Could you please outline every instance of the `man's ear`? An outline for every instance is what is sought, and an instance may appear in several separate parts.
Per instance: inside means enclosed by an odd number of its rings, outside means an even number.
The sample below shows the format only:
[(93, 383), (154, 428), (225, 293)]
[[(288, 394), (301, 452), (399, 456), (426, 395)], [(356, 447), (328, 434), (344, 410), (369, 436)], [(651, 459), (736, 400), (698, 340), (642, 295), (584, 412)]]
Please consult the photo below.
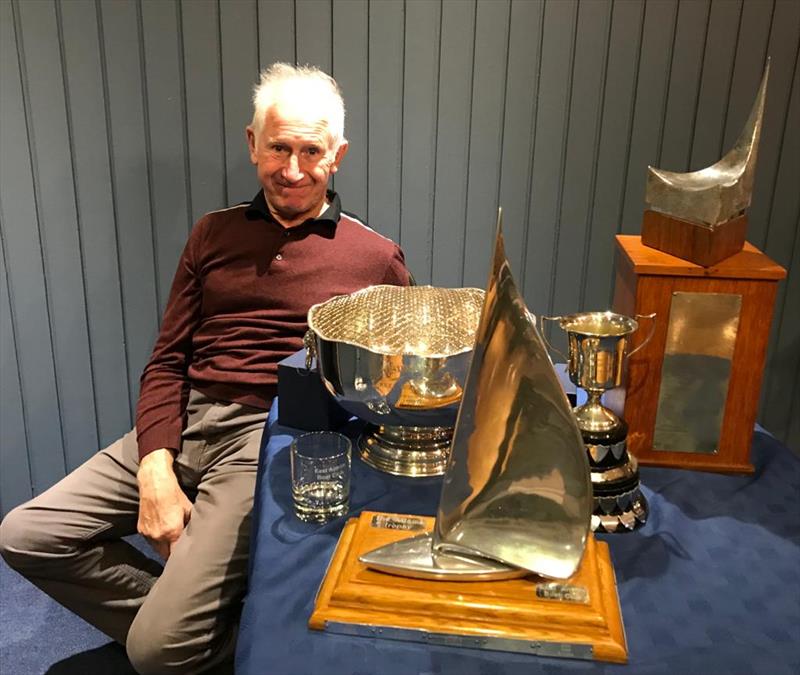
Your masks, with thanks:
[(256, 143), (256, 138), (255, 131), (252, 125), (248, 125), (246, 128), (246, 134), (251, 163), (257, 164)]
[(346, 154), (348, 149), (348, 142), (344, 139), (340, 144), (338, 150), (337, 148), (335, 159), (331, 167), (331, 173), (334, 173), (338, 171), (339, 165), (342, 160)]

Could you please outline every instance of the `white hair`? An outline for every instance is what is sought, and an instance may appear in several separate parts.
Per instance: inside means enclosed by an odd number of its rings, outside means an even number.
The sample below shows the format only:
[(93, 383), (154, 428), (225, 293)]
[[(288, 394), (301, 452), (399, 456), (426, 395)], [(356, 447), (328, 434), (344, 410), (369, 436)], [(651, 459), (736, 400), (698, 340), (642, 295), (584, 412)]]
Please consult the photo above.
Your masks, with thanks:
[(303, 102), (310, 101), (323, 110), (326, 116), (334, 147), (338, 148), (344, 139), (344, 125), (345, 109), (341, 92), (336, 82), (332, 77), (316, 67), (308, 65), (295, 66), (282, 62), (277, 62), (260, 72), (260, 82), (254, 86), (253, 93), (254, 114), (252, 124), (256, 136), (260, 133), (267, 112), (280, 101), (286, 100)]

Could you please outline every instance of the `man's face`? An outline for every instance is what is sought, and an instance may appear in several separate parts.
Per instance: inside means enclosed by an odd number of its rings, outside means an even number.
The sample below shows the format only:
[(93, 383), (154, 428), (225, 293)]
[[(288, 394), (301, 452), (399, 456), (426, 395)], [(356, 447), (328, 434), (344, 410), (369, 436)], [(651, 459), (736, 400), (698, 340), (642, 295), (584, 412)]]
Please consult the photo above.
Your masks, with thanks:
[(251, 161), (256, 166), (259, 180), (264, 189), (267, 202), (272, 212), (286, 226), (294, 226), (319, 215), (325, 200), (329, 176), (336, 172), (348, 146), (345, 141), (335, 148), (329, 132), (327, 120), (317, 112), (304, 105), (291, 106), (279, 103), (271, 107), (266, 113), (260, 132), (257, 136), (254, 127), (246, 128)]

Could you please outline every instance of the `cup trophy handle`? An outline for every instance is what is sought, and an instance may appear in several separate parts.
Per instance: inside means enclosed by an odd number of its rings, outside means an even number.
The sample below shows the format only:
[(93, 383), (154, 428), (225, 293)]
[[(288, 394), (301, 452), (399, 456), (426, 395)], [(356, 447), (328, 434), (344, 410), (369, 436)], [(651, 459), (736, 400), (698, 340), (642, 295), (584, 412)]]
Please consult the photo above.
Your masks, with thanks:
[[(569, 362), (569, 358), (562, 352), (551, 344), (546, 337), (544, 329), (544, 324), (542, 323), (542, 327), (541, 336), (546, 346), (551, 350), (555, 352), (565, 359), (565, 362)], [(551, 317), (545, 316), (541, 316), (540, 318), (542, 322), (547, 321), (551, 321), (554, 322), (559, 321), (564, 317), (560, 316)]]
[(636, 314), (635, 317), (637, 320), (644, 319), (649, 319), (651, 322), (650, 332), (641, 344), (634, 349), (629, 352), (627, 356), (630, 357), (645, 346), (652, 338), (654, 334), (656, 326), (655, 319), (657, 313), (652, 313), (650, 314)]

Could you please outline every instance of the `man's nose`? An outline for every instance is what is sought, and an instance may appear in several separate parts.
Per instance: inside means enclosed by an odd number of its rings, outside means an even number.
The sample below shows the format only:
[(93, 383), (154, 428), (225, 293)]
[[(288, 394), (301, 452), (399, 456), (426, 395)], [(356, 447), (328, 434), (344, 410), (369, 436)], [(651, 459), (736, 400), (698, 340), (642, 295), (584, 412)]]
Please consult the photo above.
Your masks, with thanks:
[(304, 175), (301, 171), (299, 165), (299, 161), (297, 155), (291, 154), (283, 168), (283, 176), (285, 180), (292, 182), (297, 182), (301, 180)]

